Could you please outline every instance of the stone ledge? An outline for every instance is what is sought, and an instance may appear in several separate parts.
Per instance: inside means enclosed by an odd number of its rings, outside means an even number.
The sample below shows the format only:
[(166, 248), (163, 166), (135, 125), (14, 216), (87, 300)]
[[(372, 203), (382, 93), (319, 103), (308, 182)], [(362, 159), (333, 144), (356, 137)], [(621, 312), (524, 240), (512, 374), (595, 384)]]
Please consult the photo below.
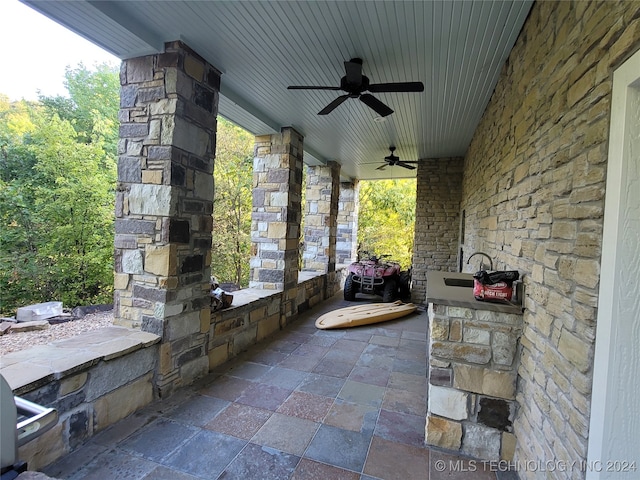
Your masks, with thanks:
[(53, 380), (57, 380), (94, 365), (102, 360), (108, 361), (160, 342), (160, 337), (153, 334), (123, 327), (114, 326), (83, 333), (71, 338), (55, 341), (49, 344), (37, 346), (26, 350), (5, 354), (0, 360), (0, 372), (16, 395), (33, 390)]
[[(230, 311), (231, 310), (248, 305), (256, 301), (272, 296), (278, 295), (283, 293), (283, 289), (272, 290), (257, 288), (245, 288), (228, 293), (234, 296), (232, 305), (222, 310), (212, 312), (212, 316), (217, 313)], [(298, 271), (298, 284), (300, 285), (312, 279), (326, 275), (324, 272)]]
[(238, 308), (248, 305), (254, 302), (268, 297), (282, 294), (283, 290), (282, 289), (276, 290), (271, 290), (256, 288), (247, 288), (239, 290), (230, 293), (234, 296), (232, 305), (225, 309), (212, 312), (212, 315), (222, 312), (226, 312)]

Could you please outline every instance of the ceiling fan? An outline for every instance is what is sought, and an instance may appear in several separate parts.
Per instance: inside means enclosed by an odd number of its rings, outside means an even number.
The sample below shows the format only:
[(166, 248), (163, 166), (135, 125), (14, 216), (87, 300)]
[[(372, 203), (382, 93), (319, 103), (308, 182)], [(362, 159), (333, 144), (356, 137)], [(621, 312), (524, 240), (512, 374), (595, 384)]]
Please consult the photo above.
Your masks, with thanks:
[(384, 170), (388, 166), (392, 166), (396, 165), (412, 170), (417, 168), (411, 164), (419, 163), (416, 161), (401, 161), (398, 157), (393, 154), (396, 149), (395, 145), (389, 147), (390, 152), (391, 152), (389, 156), (385, 157), (384, 159), (386, 163), (376, 168), (376, 170)]
[(420, 92), (424, 91), (424, 84), (421, 82), (402, 82), (370, 84), (369, 78), (362, 74), (362, 68), (363, 60), (359, 58), (354, 58), (344, 63), (346, 75), (340, 79), (340, 87), (322, 86), (289, 86), (288, 89), (293, 90), (342, 90), (348, 93), (338, 97), (321, 110), (317, 115), (327, 115), (349, 98), (358, 98), (369, 107), (382, 117), (392, 114), (393, 110), (385, 104), (369, 93), (364, 92), (380, 93), (387, 92)]

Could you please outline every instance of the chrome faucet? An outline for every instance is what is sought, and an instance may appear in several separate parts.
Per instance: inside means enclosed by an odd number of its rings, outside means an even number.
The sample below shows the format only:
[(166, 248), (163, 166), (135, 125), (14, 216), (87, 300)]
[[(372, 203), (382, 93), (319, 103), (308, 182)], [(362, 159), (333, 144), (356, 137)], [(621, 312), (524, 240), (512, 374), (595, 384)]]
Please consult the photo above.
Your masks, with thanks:
[[(490, 269), (492, 272), (493, 268), (493, 265), (491, 257), (487, 254), (482, 252), (476, 252), (472, 254), (471, 254), (468, 259), (467, 264), (469, 264), (472, 257), (476, 255), (482, 255), (486, 257), (489, 260), (490, 264)], [(480, 265), (480, 271), (485, 270), (483, 260), (481, 260)]]

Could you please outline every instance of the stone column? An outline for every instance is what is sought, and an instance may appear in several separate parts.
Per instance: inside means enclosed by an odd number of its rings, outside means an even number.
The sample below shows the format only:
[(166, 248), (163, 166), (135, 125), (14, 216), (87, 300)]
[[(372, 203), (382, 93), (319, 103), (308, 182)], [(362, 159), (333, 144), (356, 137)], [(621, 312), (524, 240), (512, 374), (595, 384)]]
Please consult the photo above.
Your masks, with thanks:
[(249, 287), (276, 290), (296, 290), (298, 280), (298, 258), (300, 235), (303, 137), (292, 128), (286, 127), (278, 134), (260, 136), (256, 137), (254, 156), (252, 224), (251, 231), (252, 249)]
[(357, 240), (359, 205), (359, 185), (357, 179), (352, 182), (342, 182), (340, 185), (340, 191), (338, 207), (336, 252), (338, 264), (349, 264), (356, 261), (357, 253)]
[(432, 270), (458, 272), (458, 245), (460, 233), (460, 207), (462, 196), (462, 182), (464, 162), (462, 158), (423, 159), (418, 163), (417, 178), (416, 211), (412, 271), (412, 302), (423, 304), (426, 300), (426, 280), (427, 272)]
[(165, 53), (125, 60), (121, 68), (121, 89), (120, 132), (115, 232), (115, 281), (114, 310), (117, 324), (138, 328), (162, 336), (157, 384), (160, 395), (168, 394), (177, 386), (187, 384), (208, 371), (205, 335), (209, 329), (210, 307), (209, 289), (212, 229), (213, 180), (216, 122), (220, 73), (184, 44), (177, 41), (165, 44)]
[(336, 162), (328, 162), (327, 166), (316, 166), (308, 167), (307, 176), (304, 237), (303, 270), (323, 273), (334, 272), (336, 264), (336, 246), (337, 222), (340, 184), (339, 180), (340, 172), (340, 165)]

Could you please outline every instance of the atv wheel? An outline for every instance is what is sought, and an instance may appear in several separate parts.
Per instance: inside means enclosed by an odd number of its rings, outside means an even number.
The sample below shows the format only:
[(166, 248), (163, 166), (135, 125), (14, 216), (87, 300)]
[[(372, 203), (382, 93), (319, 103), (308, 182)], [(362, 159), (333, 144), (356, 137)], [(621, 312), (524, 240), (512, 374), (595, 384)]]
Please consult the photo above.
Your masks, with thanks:
[(383, 303), (390, 303), (394, 301), (396, 297), (397, 291), (397, 283), (395, 278), (388, 278), (385, 283), (382, 298), (383, 296)]
[(411, 288), (410, 290), (411, 282), (411, 270), (409, 269), (408, 271), (404, 271), (400, 273), (399, 280), (399, 294), (401, 299), (405, 299), (411, 297)]
[(354, 289), (353, 274), (349, 274), (345, 281), (343, 294), (344, 292), (344, 300), (349, 301), (354, 301), (355, 299), (355, 293), (356, 293)]

